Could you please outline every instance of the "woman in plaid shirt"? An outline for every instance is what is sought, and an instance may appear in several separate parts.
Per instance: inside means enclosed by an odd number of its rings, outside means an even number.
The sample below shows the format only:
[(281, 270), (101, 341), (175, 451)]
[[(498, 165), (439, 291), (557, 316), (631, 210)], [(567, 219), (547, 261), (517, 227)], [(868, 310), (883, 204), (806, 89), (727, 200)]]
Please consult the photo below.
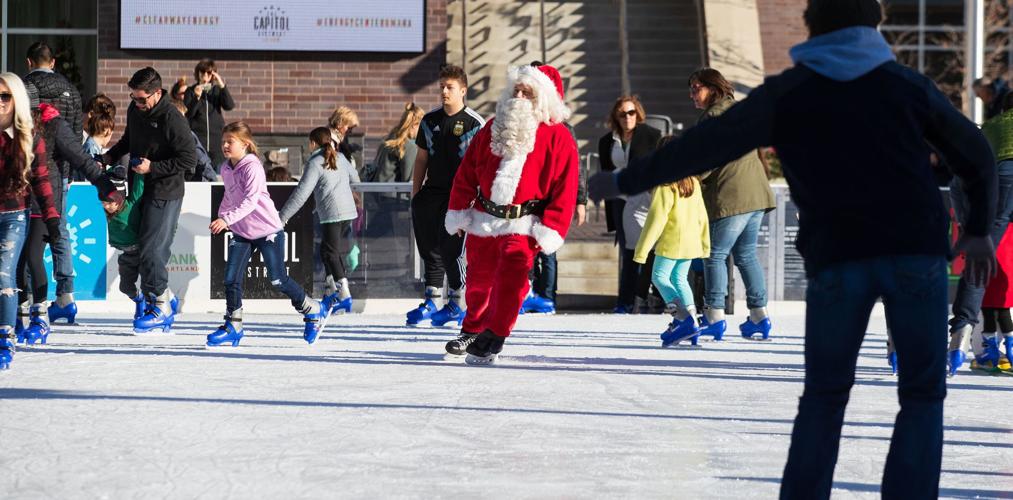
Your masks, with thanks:
[(30, 194), (34, 193), (50, 234), (50, 238), (59, 238), (59, 215), (53, 202), (52, 188), (48, 178), (44, 143), (34, 132), (30, 101), (22, 81), (14, 73), (1, 73), (0, 78), (0, 369), (7, 369), (12, 361), (13, 347), (10, 338), (16, 318), (17, 300), (15, 279), (17, 262), (26, 238)]

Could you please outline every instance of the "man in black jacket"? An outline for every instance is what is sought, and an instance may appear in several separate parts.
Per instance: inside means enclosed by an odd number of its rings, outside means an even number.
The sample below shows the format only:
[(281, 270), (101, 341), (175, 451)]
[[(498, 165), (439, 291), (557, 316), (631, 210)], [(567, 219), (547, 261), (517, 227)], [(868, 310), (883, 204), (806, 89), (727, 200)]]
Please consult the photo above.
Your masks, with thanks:
[(143, 333), (159, 328), (167, 332), (175, 319), (171, 304), (172, 294), (168, 287), (168, 273), (166, 268), (170, 255), (170, 250), (180, 213), (184, 191), (184, 175), (195, 166), (196, 158), (194, 142), (184, 116), (173, 106), (162, 86), (160, 75), (150, 66), (136, 72), (129, 81), (132, 102), (127, 111), (127, 125), (120, 140), (105, 155), (106, 163), (110, 163), (129, 153), (131, 169), (128, 173), (128, 185), (143, 175), (144, 188), (141, 203), (141, 223), (138, 229), (138, 239), (141, 245), (139, 268), (142, 292), (149, 303), (145, 314), (134, 320), (135, 333)]
[(991, 150), (976, 126), (959, 113), (929, 79), (895, 62), (891, 49), (876, 29), (883, 16), (877, 0), (809, 0), (804, 17), (810, 33), (809, 41), (791, 49), (796, 66), (770, 79), (723, 115), (705, 122), (618, 174), (602, 173), (591, 179), (589, 187), (593, 200), (640, 191), (720, 166), (758, 147), (775, 146), (800, 215), (797, 247), (805, 260), (808, 277), (805, 350), (805, 387), (799, 405), (781, 488), (781, 498), (829, 498), (844, 413), (854, 379), (859, 349), (875, 302), (882, 298), (901, 367), (898, 385), (899, 407), (882, 482), (882, 498), (937, 498), (943, 441), (943, 405), (946, 383), (948, 217), (929, 164), (930, 144), (941, 154), (965, 185), (971, 210), (958, 249), (967, 252), (968, 278), (981, 284), (995, 271), (995, 256), (988, 229), (995, 210), (997, 174)]
[(76, 87), (64, 76), (54, 71), (56, 61), (49, 46), (43, 42), (36, 42), (30, 46), (27, 52), (27, 66), (30, 72), (22, 79), (27, 83), (32, 83), (38, 89), (41, 102), (50, 104), (56, 107), (75, 133), (79, 143), (83, 141), (82, 130), (82, 98)]

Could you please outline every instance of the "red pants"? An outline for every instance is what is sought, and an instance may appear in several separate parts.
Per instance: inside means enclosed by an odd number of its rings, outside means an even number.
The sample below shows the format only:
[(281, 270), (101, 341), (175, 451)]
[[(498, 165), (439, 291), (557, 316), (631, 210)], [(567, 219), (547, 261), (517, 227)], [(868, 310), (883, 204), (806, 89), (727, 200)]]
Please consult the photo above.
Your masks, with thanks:
[(516, 322), (521, 305), (529, 290), (528, 274), (532, 266), (533, 258), (537, 252), (535, 239), (524, 235), (510, 235), (491, 237), (468, 235), (465, 243), (467, 259), (466, 292), (467, 315), (462, 328), (465, 332), (480, 333), (487, 329), (502, 337), (509, 336)]

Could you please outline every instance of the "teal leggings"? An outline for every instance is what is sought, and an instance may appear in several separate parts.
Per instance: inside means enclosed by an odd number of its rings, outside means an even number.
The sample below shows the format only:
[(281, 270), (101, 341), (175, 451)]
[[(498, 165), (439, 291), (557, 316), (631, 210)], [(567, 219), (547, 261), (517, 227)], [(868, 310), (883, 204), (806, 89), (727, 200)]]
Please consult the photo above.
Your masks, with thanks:
[(666, 303), (677, 303), (686, 308), (694, 306), (693, 294), (688, 282), (688, 274), (692, 259), (670, 259), (656, 254), (652, 274), (652, 281), (659, 291)]

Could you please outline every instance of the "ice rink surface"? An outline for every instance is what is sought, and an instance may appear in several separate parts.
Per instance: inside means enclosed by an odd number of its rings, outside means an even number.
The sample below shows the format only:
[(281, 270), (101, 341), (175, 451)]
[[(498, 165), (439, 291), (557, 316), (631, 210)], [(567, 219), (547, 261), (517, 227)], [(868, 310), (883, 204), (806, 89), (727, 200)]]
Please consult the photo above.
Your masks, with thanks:
[[(772, 342), (746, 341), (731, 334), (724, 343), (704, 342), (700, 348), (660, 348), (659, 334), (666, 322), (662, 316), (569, 315), (522, 316), (496, 367), (471, 367), (442, 350), (456, 330), (403, 327), (403, 315), (338, 317), (313, 347), (303, 343), (299, 316), (256, 316), (247, 311), (246, 336), (240, 348), (203, 348), (204, 336), (220, 322), (220, 314), (181, 315), (173, 336), (131, 336), (128, 316), (101, 320), (83, 313), (78, 326), (58, 325), (47, 346), (18, 350), (11, 370), (0, 373), (0, 498), (775, 498), (803, 377), (802, 339), (804, 312), (799, 303), (771, 304), (776, 334)], [(1013, 378), (964, 373), (949, 381), (941, 494), (945, 498), (1013, 498)], [(876, 498), (897, 404), (894, 380), (886, 363), (883, 312), (877, 308), (862, 350), (835, 477), (834, 498)]]

